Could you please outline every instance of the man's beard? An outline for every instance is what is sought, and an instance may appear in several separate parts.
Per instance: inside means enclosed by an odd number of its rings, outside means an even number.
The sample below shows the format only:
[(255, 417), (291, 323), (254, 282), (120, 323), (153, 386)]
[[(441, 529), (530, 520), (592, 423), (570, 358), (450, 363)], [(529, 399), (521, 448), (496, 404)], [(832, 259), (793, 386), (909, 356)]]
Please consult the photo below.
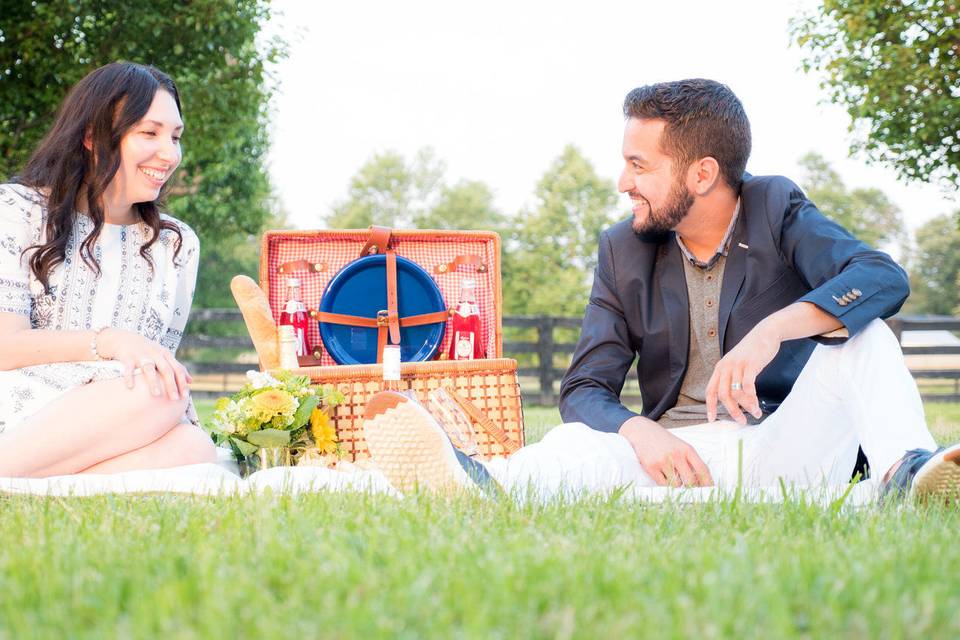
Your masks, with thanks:
[(668, 201), (662, 208), (655, 210), (648, 204), (648, 216), (642, 222), (634, 218), (632, 225), (633, 230), (636, 234), (651, 235), (664, 234), (674, 229), (687, 215), (694, 202), (694, 197), (684, 183), (678, 179), (671, 191)]

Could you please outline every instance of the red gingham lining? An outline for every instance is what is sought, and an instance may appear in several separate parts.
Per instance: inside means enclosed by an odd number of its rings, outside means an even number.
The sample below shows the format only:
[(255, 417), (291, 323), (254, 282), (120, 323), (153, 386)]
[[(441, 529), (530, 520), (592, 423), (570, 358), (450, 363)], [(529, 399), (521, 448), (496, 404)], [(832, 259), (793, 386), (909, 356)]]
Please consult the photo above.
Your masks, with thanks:
[[(454, 307), (458, 301), (461, 279), (472, 276), (477, 282), (476, 292), (482, 327), (481, 338), (485, 341), (487, 357), (496, 357), (494, 290), (495, 245), (492, 239), (480, 237), (474, 238), (463, 236), (440, 236), (435, 233), (429, 235), (394, 237), (391, 243), (397, 254), (415, 262), (427, 271), (438, 285), (448, 307)], [(368, 237), (368, 232), (348, 235), (324, 235), (324, 231), (304, 231), (302, 235), (276, 235), (269, 238), (267, 248), (269, 303), (276, 322), (287, 295), (286, 278), (295, 277), (300, 279), (302, 299), (309, 309), (317, 309), (327, 284), (343, 267), (357, 258)], [(436, 265), (453, 261), (458, 255), (480, 255), (488, 268), (485, 272), (477, 272), (475, 266), (460, 266), (453, 271), (438, 274), (435, 270)], [(325, 263), (328, 267), (322, 272), (300, 270), (289, 274), (278, 274), (279, 265), (296, 260)], [(311, 322), (308, 333), (308, 340), (311, 346), (322, 345), (318, 323)], [(452, 339), (449, 321), (438, 355), (447, 353)], [(321, 365), (336, 364), (324, 348), (321, 358)]]

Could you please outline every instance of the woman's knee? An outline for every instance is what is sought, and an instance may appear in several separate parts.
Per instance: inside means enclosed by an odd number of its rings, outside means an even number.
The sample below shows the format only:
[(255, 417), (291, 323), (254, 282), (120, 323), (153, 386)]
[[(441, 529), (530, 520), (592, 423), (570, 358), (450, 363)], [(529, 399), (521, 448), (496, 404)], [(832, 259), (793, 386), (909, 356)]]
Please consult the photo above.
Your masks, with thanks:
[(166, 427), (181, 421), (189, 403), (189, 395), (175, 400), (171, 399), (165, 394), (158, 396), (153, 395), (144, 385), (139, 388), (135, 387), (133, 391), (136, 395), (133, 401), (135, 414), (139, 417), (146, 418), (151, 422)]
[(163, 439), (168, 448), (169, 454), (179, 465), (216, 462), (216, 449), (210, 437), (201, 429), (193, 424), (181, 422), (173, 427)]

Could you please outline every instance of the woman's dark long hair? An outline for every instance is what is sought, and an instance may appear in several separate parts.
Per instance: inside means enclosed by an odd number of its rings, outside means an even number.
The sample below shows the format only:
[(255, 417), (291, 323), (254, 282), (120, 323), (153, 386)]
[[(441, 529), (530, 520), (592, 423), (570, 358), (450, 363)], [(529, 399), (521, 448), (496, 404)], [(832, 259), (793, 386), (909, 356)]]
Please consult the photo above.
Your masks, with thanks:
[[(70, 233), (82, 201), (95, 226), (81, 244), (82, 260), (99, 275), (100, 269), (92, 251), (104, 223), (102, 197), (121, 164), (120, 142), (124, 135), (146, 115), (158, 90), (164, 90), (174, 98), (179, 113), (181, 109), (178, 91), (171, 78), (154, 67), (125, 62), (106, 64), (86, 75), (67, 95), (50, 130), (33, 153), (16, 181), (45, 193), (47, 203), (46, 242), (27, 248), (36, 250), (29, 260), (30, 268), (49, 294), (49, 272), (64, 260)], [(175, 257), (182, 246), (182, 234), (175, 223), (161, 219), (158, 206), (165, 190), (165, 184), (157, 201), (133, 204), (140, 217), (153, 231), (152, 237), (140, 247), (140, 254), (153, 266), (149, 248), (159, 237), (161, 229), (167, 229), (177, 234)], [(84, 143), (87, 138), (90, 149)]]

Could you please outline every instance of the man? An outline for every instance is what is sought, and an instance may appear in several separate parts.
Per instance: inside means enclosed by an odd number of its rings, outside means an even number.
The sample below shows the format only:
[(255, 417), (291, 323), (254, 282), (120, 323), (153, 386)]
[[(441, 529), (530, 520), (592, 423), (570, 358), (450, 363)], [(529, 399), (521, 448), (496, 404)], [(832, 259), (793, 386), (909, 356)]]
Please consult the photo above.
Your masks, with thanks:
[[(751, 146), (750, 126), (740, 101), (725, 85), (707, 80), (686, 80), (636, 88), (625, 98), (624, 166), (618, 188), (633, 200), (633, 216), (605, 231), (600, 238), (598, 266), (577, 349), (561, 386), (560, 411), (565, 422), (541, 442), (484, 468), (463, 461), (475, 477), (490, 473), (508, 488), (527, 482), (552, 494), (564, 484), (599, 490), (621, 483), (697, 486), (732, 483), (739, 476), (754, 485), (840, 483), (848, 480), (861, 445), (874, 473), (896, 490), (957, 494), (960, 483), (960, 446), (939, 452), (926, 427), (921, 402), (895, 339), (880, 319), (896, 313), (909, 293), (906, 275), (885, 253), (876, 252), (824, 217), (795, 184), (782, 177), (754, 177), (744, 173)], [(640, 416), (622, 405), (618, 397), (634, 358), (644, 406)], [(448, 448), (420, 413), (405, 422), (421, 441)], [(368, 426), (372, 451), (378, 447), (377, 417), (387, 411), (382, 401), (373, 403)], [(458, 478), (449, 452), (435, 466), (438, 480)]]

